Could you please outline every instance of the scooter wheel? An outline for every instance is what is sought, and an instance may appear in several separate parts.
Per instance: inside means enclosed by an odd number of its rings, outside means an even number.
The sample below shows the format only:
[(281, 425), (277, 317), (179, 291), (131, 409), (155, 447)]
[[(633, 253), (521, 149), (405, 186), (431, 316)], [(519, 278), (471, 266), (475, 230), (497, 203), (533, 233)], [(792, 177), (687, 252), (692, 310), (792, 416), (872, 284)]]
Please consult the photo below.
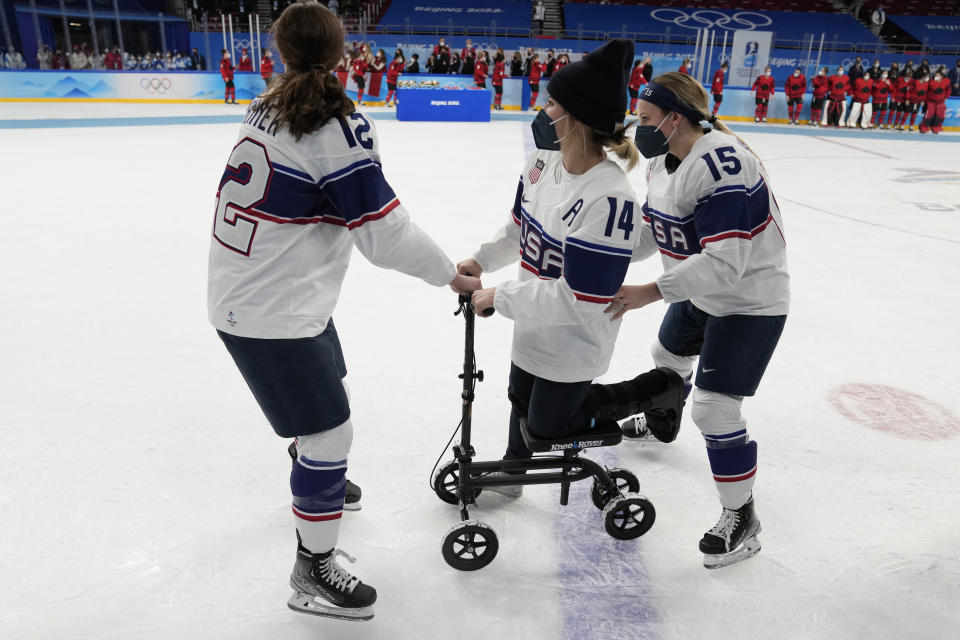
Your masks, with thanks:
[(471, 571), (480, 569), (488, 565), (495, 558), (499, 548), (498, 538), (492, 528), (481, 522), (474, 520), (469, 520), (458, 523), (449, 529), (443, 538), (442, 551), (444, 559), (449, 566), (461, 571)]
[(604, 525), (608, 534), (616, 539), (627, 540), (639, 537), (646, 533), (652, 526), (656, 517), (656, 513), (652, 504), (647, 498), (635, 493), (629, 493), (623, 496), (614, 498), (608, 503), (603, 512)]
[[(459, 505), (459, 499), (456, 492), (459, 481), (459, 464), (456, 460), (452, 460), (440, 467), (434, 476), (432, 486), (439, 498), (446, 503), (455, 505)], [(473, 487), (465, 497), (467, 503), (472, 503), (483, 490), (479, 487)]]
[[(635, 475), (629, 470), (621, 468), (612, 468), (607, 470), (609, 474), (616, 484), (620, 495), (630, 492), (635, 493), (639, 491), (639, 481)], [(599, 509), (604, 509), (612, 498), (617, 497), (618, 494), (605, 490), (595, 476), (591, 494), (591, 498), (595, 506)]]

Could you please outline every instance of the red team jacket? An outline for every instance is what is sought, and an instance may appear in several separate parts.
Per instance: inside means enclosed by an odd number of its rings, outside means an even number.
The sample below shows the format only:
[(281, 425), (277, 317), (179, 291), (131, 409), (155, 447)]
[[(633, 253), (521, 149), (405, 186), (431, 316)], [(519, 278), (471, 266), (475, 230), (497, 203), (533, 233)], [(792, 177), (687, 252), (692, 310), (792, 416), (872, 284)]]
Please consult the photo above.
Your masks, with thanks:
[(825, 98), (828, 91), (828, 79), (826, 76), (816, 75), (811, 82), (813, 90), (813, 97), (819, 99)]
[(683, 74), (689, 75), (689, 72), (685, 65), (681, 65), (681, 66), (678, 71)]
[(234, 70), (231, 64), (230, 59), (226, 58), (222, 58), (220, 65), (220, 72), (222, 77), (224, 81), (233, 80), (234, 74)]
[(387, 82), (391, 84), (396, 84), (400, 74), (403, 70), (404, 66), (404, 62), (401, 60), (394, 60), (387, 69), (386, 78)]
[(908, 99), (911, 104), (922, 104), (926, 102), (928, 91), (928, 86), (933, 82), (923, 82), (918, 80), (913, 83)]
[(629, 89), (634, 90), (638, 90), (642, 85), (646, 83), (646, 79), (642, 72), (642, 66), (636, 66), (631, 73), (628, 85)]
[(761, 76), (756, 79), (752, 88), (756, 93), (756, 97), (762, 99), (768, 98), (775, 93), (775, 82), (772, 76)]
[(352, 62), (352, 72), (354, 76), (363, 76), (369, 66), (366, 60), (362, 58), (358, 58)]
[(238, 62), (236, 70), (242, 72), (246, 72), (253, 71), (253, 67), (252, 60), (249, 56), (242, 56)]
[(872, 94), (874, 104), (875, 103), (887, 103), (891, 88), (891, 83), (889, 79), (879, 79), (874, 82)]
[(849, 84), (849, 78), (846, 74), (840, 75), (835, 74), (828, 77), (828, 91), (831, 100), (836, 101), (844, 100), (850, 89)]
[(943, 104), (950, 95), (950, 82), (949, 78), (943, 78), (938, 82), (932, 79), (929, 83), (927, 91), (927, 102), (938, 104)]
[(873, 82), (869, 76), (863, 76), (855, 81), (851, 92), (853, 96), (853, 101), (860, 103), (865, 103), (869, 101), (873, 90)]
[(566, 66), (567, 63), (565, 63), (559, 60), (557, 60), (554, 67), (554, 73), (555, 73), (565, 66)]
[(912, 78), (907, 78), (902, 76), (895, 82), (893, 93), (893, 101), (898, 102), (904, 102), (908, 101), (911, 90), (911, 86), (913, 82)]
[(502, 86), (505, 75), (505, 64), (503, 61), (494, 63), (494, 67), (491, 81), (493, 86)]
[(475, 64), (474, 76), (474, 80), (476, 84), (484, 83), (487, 75), (487, 64), (482, 60), (478, 60)]
[(268, 79), (273, 73), (273, 64), (271, 58), (264, 57), (261, 62), (261, 67), (260, 71), (261, 75), (264, 80)]
[(546, 65), (540, 62), (535, 62), (531, 64), (529, 79), (529, 84), (539, 84), (541, 75), (546, 69)]
[(711, 87), (711, 93), (715, 95), (722, 94), (724, 86), (724, 73), (722, 69), (715, 71)]
[(785, 92), (788, 99), (798, 98), (802, 98), (806, 91), (807, 83), (805, 76), (802, 73), (798, 76), (790, 75), (785, 82)]

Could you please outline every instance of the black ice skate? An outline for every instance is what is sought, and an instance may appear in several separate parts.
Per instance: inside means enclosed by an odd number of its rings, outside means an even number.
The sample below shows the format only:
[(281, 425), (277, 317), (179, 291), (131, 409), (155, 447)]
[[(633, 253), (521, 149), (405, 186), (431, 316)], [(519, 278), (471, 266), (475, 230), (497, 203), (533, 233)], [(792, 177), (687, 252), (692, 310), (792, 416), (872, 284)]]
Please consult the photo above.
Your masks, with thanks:
[(757, 536), (761, 530), (760, 523), (754, 511), (754, 502), (752, 497), (739, 509), (725, 508), (717, 524), (703, 536), (698, 546), (704, 554), (704, 566), (709, 569), (724, 567), (751, 557), (759, 551), (761, 546)]
[(290, 579), (290, 583), (295, 592), (288, 601), (288, 607), (295, 611), (331, 618), (355, 621), (369, 620), (375, 617), (372, 606), (377, 598), (376, 589), (363, 583), (337, 564), (336, 556), (343, 556), (351, 562), (356, 560), (337, 548), (322, 554), (312, 554), (300, 544), (298, 535), (298, 545), (297, 558)]
[[(360, 502), (362, 495), (362, 491), (359, 486), (346, 479), (346, 490), (345, 499), (343, 507), (344, 510), (360, 510), (361, 506)], [(297, 456), (296, 442), (294, 441), (288, 446), (288, 452), (294, 464)]]

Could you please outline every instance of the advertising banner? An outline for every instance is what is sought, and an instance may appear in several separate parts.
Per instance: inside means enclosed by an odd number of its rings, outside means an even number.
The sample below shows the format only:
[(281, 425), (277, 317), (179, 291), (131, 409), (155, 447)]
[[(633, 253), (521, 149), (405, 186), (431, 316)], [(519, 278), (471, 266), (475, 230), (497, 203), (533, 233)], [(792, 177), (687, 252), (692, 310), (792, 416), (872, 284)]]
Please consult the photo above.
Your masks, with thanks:
[(736, 31), (734, 35), (731, 56), (728, 85), (732, 87), (751, 87), (754, 80), (763, 73), (764, 67), (768, 66), (773, 32), (763, 31)]
[[(164, 72), (70, 71), (0, 71), (0, 98), (31, 99), (95, 99), (113, 101), (203, 101), (224, 99), (224, 82), (218, 73), (208, 72)], [(235, 73), (236, 100), (249, 100), (260, 94), (267, 86), (257, 73)]]

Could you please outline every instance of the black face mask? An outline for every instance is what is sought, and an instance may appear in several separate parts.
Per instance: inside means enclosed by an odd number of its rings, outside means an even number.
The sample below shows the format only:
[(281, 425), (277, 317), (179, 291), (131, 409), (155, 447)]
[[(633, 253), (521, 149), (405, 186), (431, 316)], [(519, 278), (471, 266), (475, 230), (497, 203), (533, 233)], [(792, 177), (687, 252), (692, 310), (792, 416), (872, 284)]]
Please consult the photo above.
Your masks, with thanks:
[(669, 112), (658, 126), (646, 125), (636, 127), (635, 140), (636, 145), (639, 151), (644, 158), (650, 159), (667, 153), (669, 149), (668, 145), (669, 139), (663, 133), (661, 129), (662, 125), (670, 115)]
[[(557, 134), (554, 124), (557, 121), (551, 121), (551, 119), (545, 110), (541, 110), (531, 124), (532, 131), (535, 144), (538, 149), (556, 151), (560, 151), (560, 140)], [(559, 119), (565, 118), (565, 115)]]

